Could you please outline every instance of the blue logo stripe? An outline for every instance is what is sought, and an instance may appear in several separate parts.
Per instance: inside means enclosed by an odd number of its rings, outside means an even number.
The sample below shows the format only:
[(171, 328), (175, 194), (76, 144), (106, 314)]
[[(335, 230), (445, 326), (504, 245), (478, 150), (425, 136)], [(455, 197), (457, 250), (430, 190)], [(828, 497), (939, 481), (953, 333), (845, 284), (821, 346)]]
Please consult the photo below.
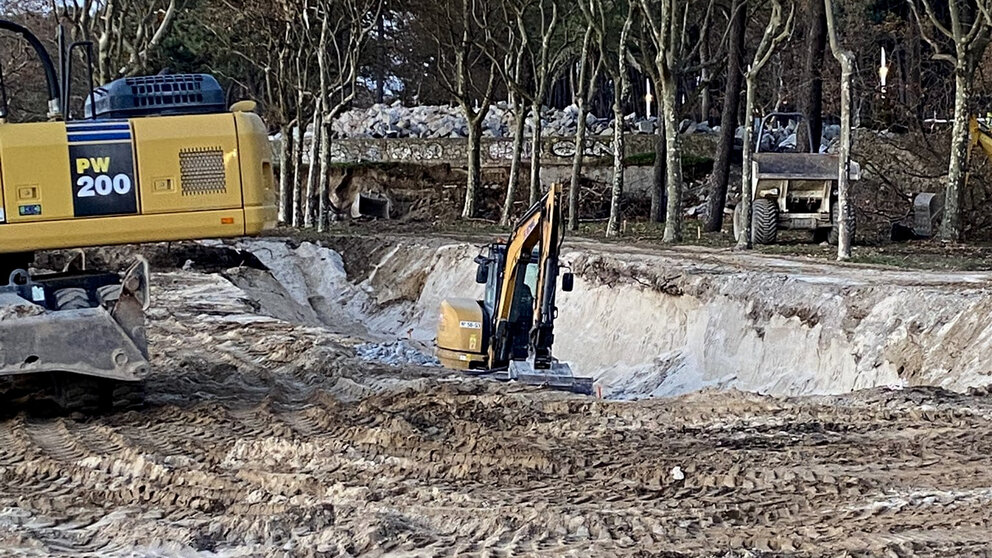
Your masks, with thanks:
[(67, 125), (67, 130), (72, 133), (79, 132), (93, 132), (116, 131), (130, 131), (130, 125), (126, 123), (121, 124), (107, 124)]
[(131, 134), (129, 133), (100, 133), (78, 134), (68, 134), (68, 141), (71, 143), (102, 141), (110, 141), (131, 140)]

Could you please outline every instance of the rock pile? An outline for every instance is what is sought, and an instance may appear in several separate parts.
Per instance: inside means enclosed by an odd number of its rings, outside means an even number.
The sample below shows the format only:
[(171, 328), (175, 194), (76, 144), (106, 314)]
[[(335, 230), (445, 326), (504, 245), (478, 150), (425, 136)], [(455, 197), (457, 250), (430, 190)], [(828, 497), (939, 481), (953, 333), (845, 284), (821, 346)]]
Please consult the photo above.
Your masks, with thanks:
[(436, 367), (441, 365), (435, 357), (425, 354), (403, 341), (399, 341), (391, 343), (366, 343), (356, 346), (356, 355), (363, 360), (379, 362), (393, 366), (408, 364), (423, 366)]
[[(786, 152), (795, 150), (797, 146), (797, 130), (799, 126), (796, 120), (791, 119), (786, 122), (769, 122), (765, 129), (763, 134), (755, 138), (755, 142), (760, 142), (759, 151), (766, 152)], [(818, 148), (821, 153), (827, 151), (830, 145), (840, 136), (840, 125), (823, 125), (820, 143)], [(736, 132), (736, 136), (739, 142), (743, 137), (745, 129), (740, 126)]]
[[(406, 107), (395, 101), (392, 105), (376, 104), (366, 109), (353, 109), (342, 114), (332, 123), (332, 130), (336, 138), (463, 138), (468, 136), (468, 123), (461, 109), (453, 106), (426, 106)], [(570, 136), (575, 134), (579, 110), (577, 106), (572, 105), (563, 109), (543, 108), (541, 113), (542, 133), (547, 136)], [(499, 102), (491, 107), (483, 123), (483, 137), (504, 138), (512, 137), (514, 110), (505, 102)], [(631, 114), (624, 118), (625, 131), (632, 133), (654, 133), (656, 118), (647, 119)], [(586, 116), (587, 133), (591, 135), (612, 135), (612, 116), (603, 119), (589, 112)], [(534, 126), (533, 117), (528, 114), (525, 135), (532, 135)], [(696, 132), (709, 133), (713, 131), (707, 125), (693, 125)]]
[[(341, 114), (331, 126), (335, 138), (464, 138), (468, 136), (468, 123), (460, 107), (440, 105), (405, 107), (398, 101), (390, 105), (377, 104), (365, 109), (352, 109)], [(541, 112), (542, 134), (549, 137), (573, 136), (576, 132), (579, 110), (574, 104), (562, 109), (544, 107)], [(514, 114), (513, 109), (504, 101), (491, 106), (482, 126), (483, 137), (496, 138), (512, 138)], [(790, 121), (770, 123), (769, 129), (762, 139), (761, 151), (789, 150), (795, 147), (797, 122)], [(656, 130), (657, 117), (645, 118), (632, 113), (623, 118), (626, 133), (654, 134)], [(588, 112), (586, 118), (588, 135), (609, 135), (613, 133), (613, 115), (602, 118)], [(684, 134), (719, 134), (720, 127), (685, 119), (679, 123), (679, 131)], [(839, 125), (824, 126), (821, 145), (824, 150), (839, 134)], [(533, 116), (528, 114), (524, 135), (532, 136), (534, 127)], [(742, 125), (735, 131), (739, 142), (743, 137), (744, 129)], [(313, 131), (308, 127), (307, 136)]]

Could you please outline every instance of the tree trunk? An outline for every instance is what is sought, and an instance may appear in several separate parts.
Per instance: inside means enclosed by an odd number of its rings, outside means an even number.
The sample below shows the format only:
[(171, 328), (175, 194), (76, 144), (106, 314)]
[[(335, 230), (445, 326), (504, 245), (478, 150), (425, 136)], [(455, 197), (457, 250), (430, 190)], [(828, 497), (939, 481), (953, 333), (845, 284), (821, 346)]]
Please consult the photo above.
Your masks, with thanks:
[(386, 66), (386, 57), (385, 53), (386, 45), (384, 20), (386, 16), (381, 10), (376, 24), (377, 28), (376, 43), (376, 66), (375, 70), (376, 78), (376, 102), (382, 104), (384, 100)]
[(841, 128), (839, 156), (838, 193), (838, 216), (839, 220), (838, 251), (838, 260), (842, 261), (850, 259), (853, 240), (852, 234), (855, 217), (850, 192), (850, 156), (852, 139), (851, 128), (852, 118), (851, 111), (852, 107), (851, 86), (854, 64), (853, 56), (848, 53), (838, 55), (842, 67), (841, 88)]
[[(658, 123), (656, 133), (654, 169), (651, 195), (650, 220), (656, 223), (666, 222), (666, 195), (665, 191), (666, 177), (666, 152), (665, 121), (662, 117), (663, 111), (663, 102), (660, 94), (657, 99), (657, 104)], [(655, 91), (660, 91), (656, 84)]]
[(615, 84), (614, 91), (613, 111), (614, 115), (613, 156), (614, 161), (613, 168), (613, 176), (609, 219), (606, 230), (606, 237), (617, 237), (620, 233), (620, 204), (624, 188), (624, 122), (622, 106), (622, 96), (624, 88), (625, 77), (622, 73), (619, 82)]
[(569, 208), (568, 229), (576, 232), (579, 228), (579, 211), (581, 176), (585, 147), (587, 107), (584, 98), (584, 94), (579, 94), (574, 101), (578, 104), (577, 126), (575, 138), (575, 152), (573, 156), (569, 194)]
[(481, 142), (483, 117), (481, 115), (475, 118), (469, 119), (468, 150), (468, 173), (466, 185), (466, 194), (462, 217), (468, 219), (475, 218), (477, 210), (477, 197), (481, 181)]
[(754, 147), (754, 120), (752, 116), (754, 110), (756, 82), (756, 75), (749, 71), (746, 76), (746, 91), (744, 132), (742, 152), (741, 208), (742, 233), (736, 244), (738, 249), (752, 249), (752, 244), (752, 163)]
[(707, 232), (718, 232), (722, 230), (724, 211), (726, 202), (734, 142), (740, 109), (740, 93), (743, 81), (743, 67), (744, 45), (747, 17), (747, 8), (745, 0), (734, 2), (732, 7), (734, 16), (730, 31), (727, 75), (724, 93), (724, 102), (721, 118), (721, 128), (713, 171), (710, 177), (709, 196), (707, 200), (707, 218), (703, 229)]
[(913, 113), (921, 124), (925, 117), (923, 103), (921, 102), (922, 94), (922, 73), (921, 62), (922, 56), (921, 40), (918, 35), (914, 33), (913, 37), (910, 41), (910, 47), (909, 51), (911, 54), (909, 73), (909, 82), (907, 88), (907, 104), (913, 111)]
[(682, 200), (683, 180), (681, 162), (681, 147), (677, 120), (676, 93), (676, 86), (675, 76), (663, 69), (661, 78), (662, 86), (665, 136), (666, 142), (666, 181), (667, 195), (666, 224), (663, 237), (663, 243), (674, 243), (682, 241)]
[(304, 119), (303, 91), (299, 90), (297, 98), (296, 115), (296, 128), (293, 133), (294, 151), (295, 158), (293, 168), (293, 183), (292, 214), (291, 219), (293, 227), (301, 227), (302, 221), (304, 204), (303, 179), (303, 168), (304, 138), (307, 125)]
[(523, 101), (519, 96), (515, 96), (514, 103), (514, 130), (511, 165), (505, 202), (499, 224), (507, 227), (510, 223), (516, 198), (520, 180), (520, 170), (526, 120), (526, 114)]
[(320, 104), (318, 100), (314, 109), (312, 141), (309, 154), (310, 158), (306, 185), (305, 206), (303, 220), (303, 226), (307, 228), (313, 227), (316, 210), (315, 202), (317, 185), (317, 170), (319, 166), (318, 156), (321, 139), (320, 112), (319, 108)]
[(964, 61), (959, 61), (959, 66), (955, 71), (955, 100), (950, 159), (945, 197), (944, 214), (940, 229), (940, 240), (958, 242), (962, 239), (961, 217), (964, 195), (967, 167), (968, 127), (969, 123), (968, 106), (971, 84), (968, 78), (966, 68), (960, 66), (965, 65)]
[(700, 92), (700, 122), (709, 124), (709, 117), (711, 102), (710, 86), (709, 82), (711, 78), (711, 69), (706, 65), (709, 61), (710, 56), (709, 47), (709, 25), (707, 24), (702, 28), (701, 32), (699, 56), (700, 62), (703, 66), (700, 72), (701, 91)]
[(292, 178), (293, 174), (294, 142), (293, 125), (288, 124), (279, 128), (282, 139), (279, 160), (280, 171), (279, 178), (279, 201), (278, 212), (280, 224), (289, 224), (292, 219), (291, 213), (293, 205), (293, 189)]
[(534, 120), (532, 139), (530, 186), (530, 205), (536, 204), (541, 196), (540, 172), (541, 166), (542, 130), (541, 107), (542, 99), (537, 99), (532, 105), (532, 113)]
[(797, 150), (806, 151), (811, 139), (814, 153), (819, 152), (820, 142), (822, 134), (822, 69), (826, 43), (826, 14), (823, 0), (810, 0), (809, 29), (803, 83), (807, 84), (803, 91), (804, 95), (801, 107), (809, 122), (809, 136), (807, 136), (805, 127), (800, 126), (797, 132)]
[(329, 121), (322, 114), (320, 119), (321, 137), (319, 169), (320, 173), (318, 183), (318, 212), (316, 225), (318, 232), (325, 232), (329, 221), (330, 205), (329, 179), (330, 161), (330, 144), (331, 126)]

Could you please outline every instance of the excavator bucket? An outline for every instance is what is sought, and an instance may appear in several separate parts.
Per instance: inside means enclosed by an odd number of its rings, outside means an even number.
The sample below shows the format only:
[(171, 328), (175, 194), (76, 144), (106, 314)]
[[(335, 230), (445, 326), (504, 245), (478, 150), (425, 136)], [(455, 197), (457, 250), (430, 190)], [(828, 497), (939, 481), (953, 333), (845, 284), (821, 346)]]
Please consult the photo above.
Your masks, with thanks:
[[(147, 263), (142, 260), (128, 271), (118, 290), (114, 284), (104, 291), (106, 297), (115, 299), (93, 307), (69, 307), (51, 310), (45, 307), (45, 283), (32, 281), (0, 287), (0, 376), (6, 376), (50, 372), (66, 372), (126, 381), (138, 381), (145, 377), (149, 370), (147, 341), (144, 334), (144, 310), (147, 305)], [(30, 301), (20, 293), (34, 293), (36, 303)], [(86, 298), (83, 289), (77, 289), (80, 296)]]
[(570, 366), (566, 363), (554, 361), (550, 368), (542, 369), (535, 368), (531, 359), (526, 360), (511, 360), (508, 370), (495, 374), (498, 379), (508, 380), (586, 395), (592, 395), (594, 386), (593, 378), (575, 377)]

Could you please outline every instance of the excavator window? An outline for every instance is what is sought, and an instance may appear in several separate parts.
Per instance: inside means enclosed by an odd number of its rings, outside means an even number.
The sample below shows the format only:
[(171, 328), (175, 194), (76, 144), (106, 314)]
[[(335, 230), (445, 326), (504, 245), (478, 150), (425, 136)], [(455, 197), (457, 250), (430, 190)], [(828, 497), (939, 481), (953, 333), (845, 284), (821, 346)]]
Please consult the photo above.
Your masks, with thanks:
[(484, 304), (488, 312), (491, 317), (495, 307), (500, 278), (500, 274), (493, 268), (495, 263), (491, 260), (485, 264), (487, 267), (487, 282), (485, 292)]
[(517, 277), (518, 285), (515, 291), (515, 299), (511, 308), (510, 322), (526, 325), (528, 331), (532, 324), (534, 301), (534, 294), (537, 289), (537, 283), (539, 276), (538, 253), (536, 249), (529, 262), (521, 269), (522, 273)]
[(529, 344), (529, 335), (534, 319), (534, 296), (538, 274), (536, 258), (520, 269), (517, 278), (517, 286), (514, 292), (514, 299), (511, 307), (509, 319), (510, 359), (516, 361), (527, 357)]

